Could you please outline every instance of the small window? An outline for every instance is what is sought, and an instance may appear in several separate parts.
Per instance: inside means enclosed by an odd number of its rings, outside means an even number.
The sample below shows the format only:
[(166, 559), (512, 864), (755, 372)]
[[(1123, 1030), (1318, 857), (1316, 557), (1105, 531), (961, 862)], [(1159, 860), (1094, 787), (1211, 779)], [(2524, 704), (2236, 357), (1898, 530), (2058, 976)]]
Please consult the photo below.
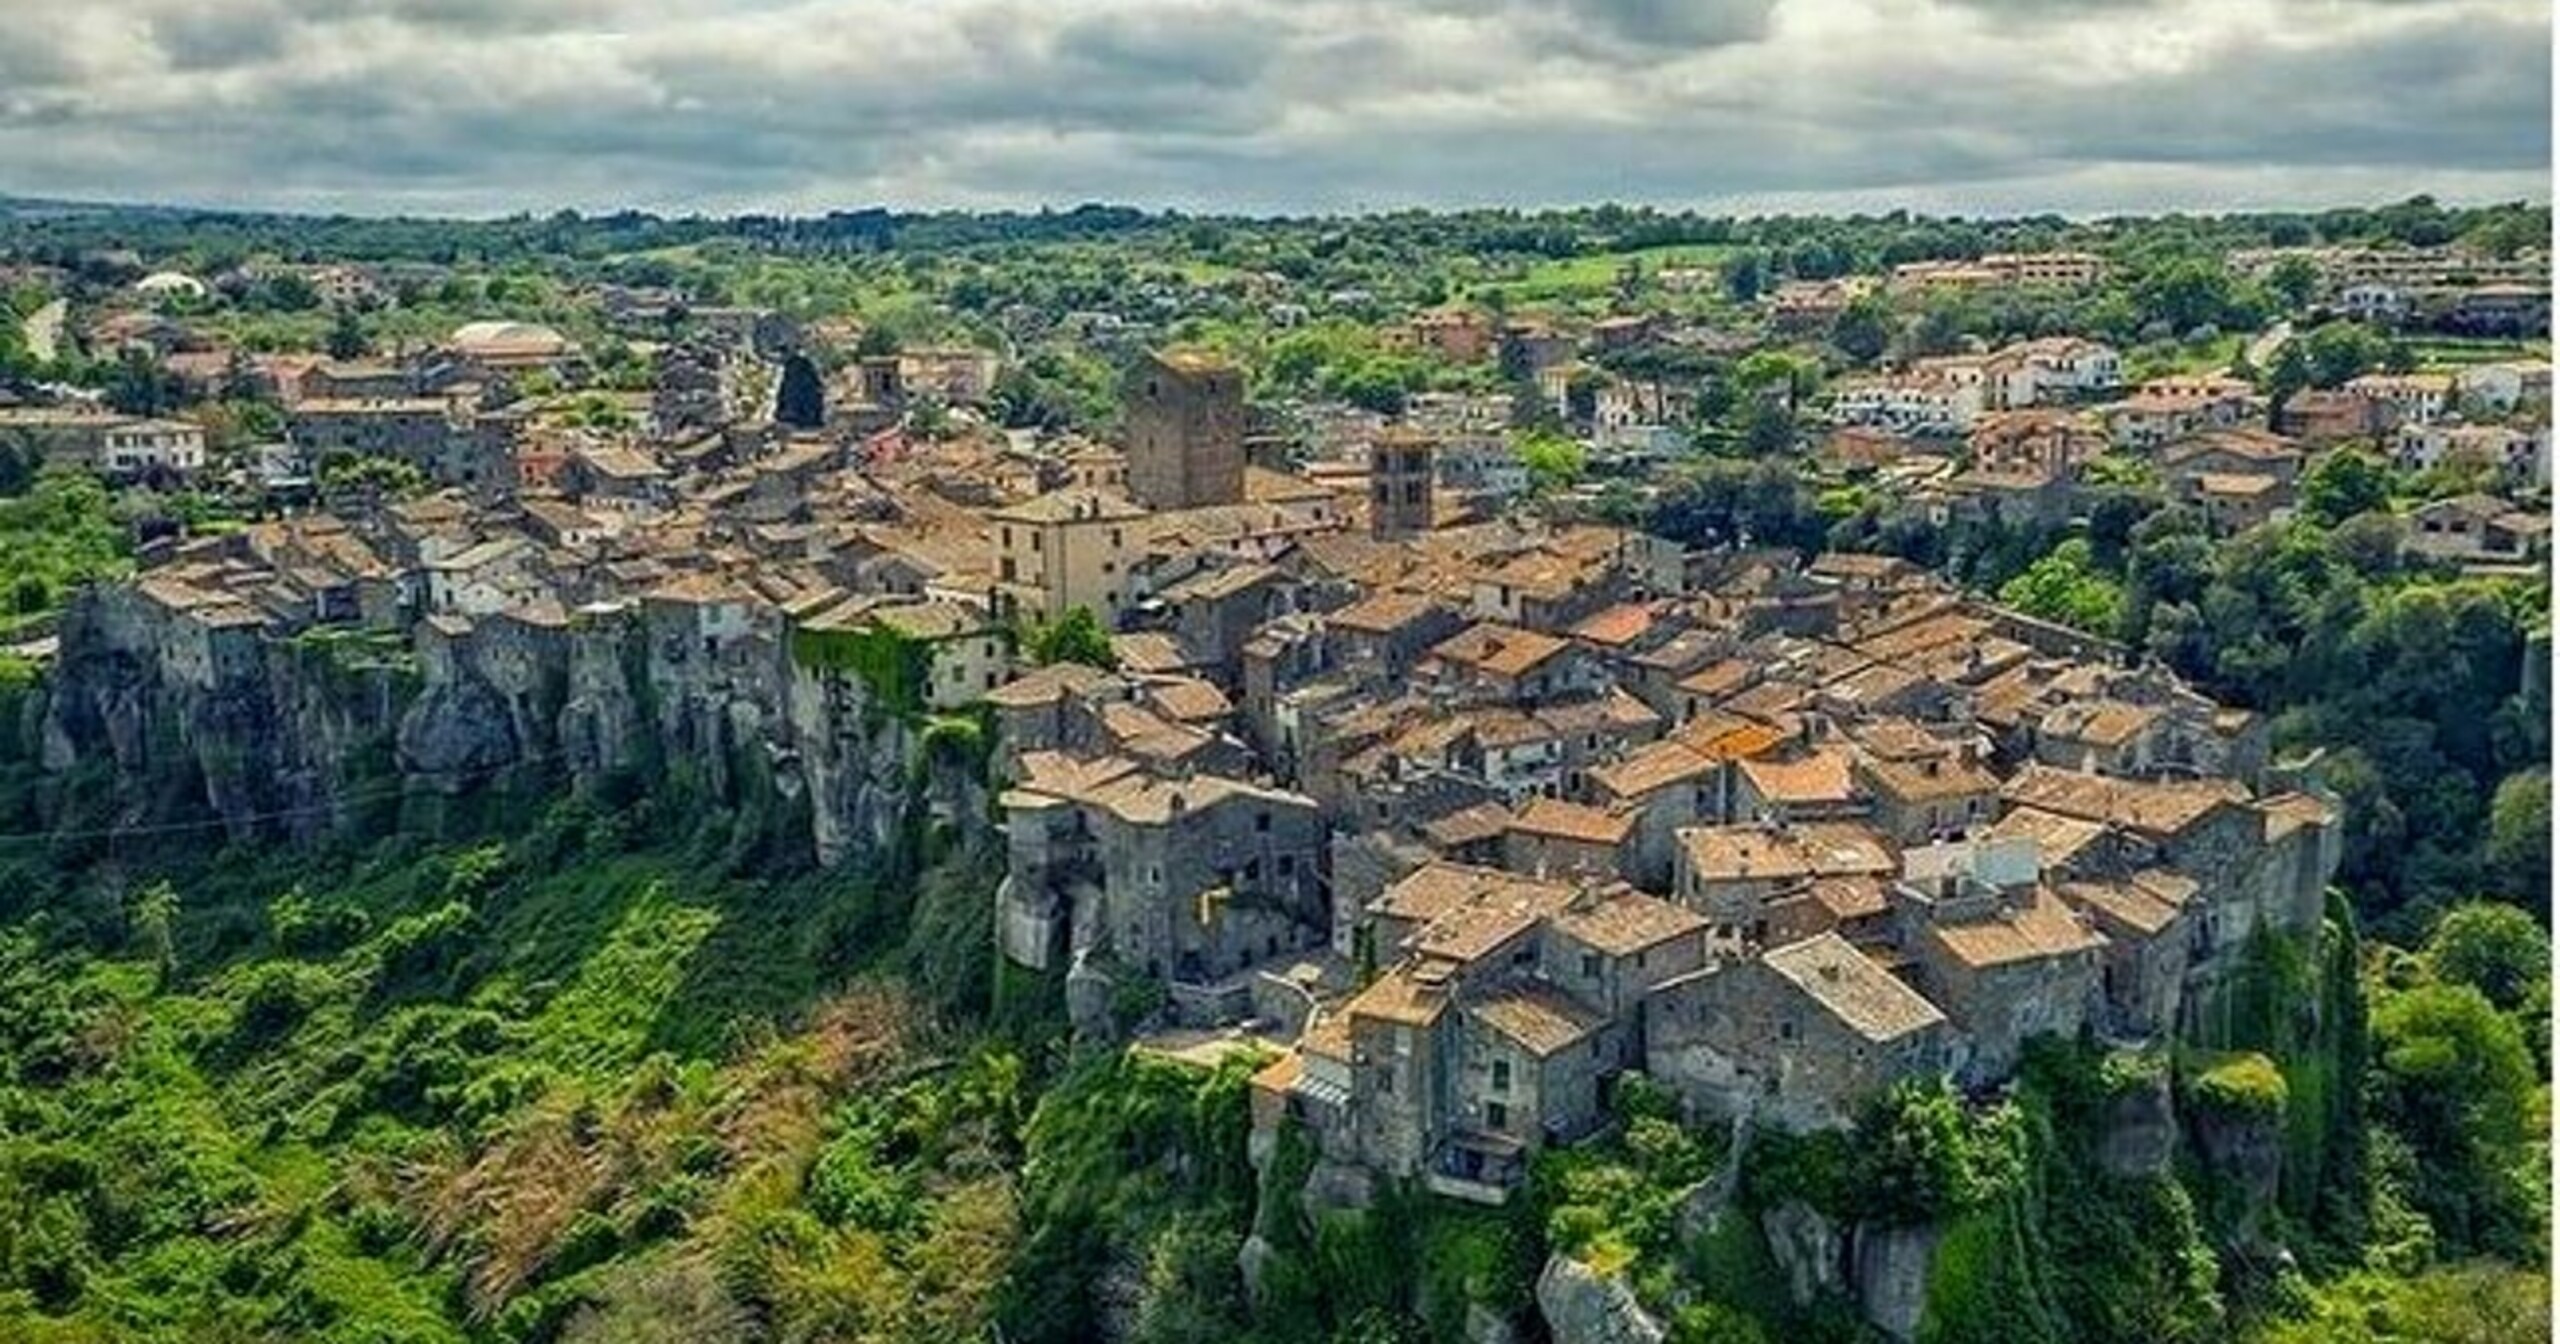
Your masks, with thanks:
[(1581, 957), (1581, 974), (1586, 979), (1598, 979), (1601, 974), (1601, 958), (1597, 952), (1584, 952)]
[(1500, 1092), (1509, 1090), (1511, 1082), (1511, 1062), (1504, 1058), (1497, 1058), (1491, 1064), (1491, 1086), (1493, 1090)]
[(1498, 1130), (1508, 1128), (1508, 1106), (1502, 1102), (1488, 1101), (1485, 1110), (1487, 1127)]
[(1294, 856), (1285, 854), (1280, 856), (1277, 862), (1277, 872), (1282, 877), (1288, 877), (1294, 875), (1296, 865)]

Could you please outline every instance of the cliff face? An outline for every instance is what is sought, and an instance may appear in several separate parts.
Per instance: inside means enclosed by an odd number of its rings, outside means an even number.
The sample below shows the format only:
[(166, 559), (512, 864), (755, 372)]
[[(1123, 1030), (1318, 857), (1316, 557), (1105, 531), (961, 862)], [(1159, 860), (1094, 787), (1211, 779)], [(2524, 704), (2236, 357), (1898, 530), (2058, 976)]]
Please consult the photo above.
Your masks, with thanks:
[(549, 624), (498, 617), (472, 625), (423, 623), (410, 633), (332, 631), (275, 639), (252, 627), (221, 628), (157, 606), (131, 588), (107, 588), (83, 597), (64, 617), (60, 656), (43, 691), (39, 727), (45, 769), (111, 789), (117, 825), (207, 821), (232, 840), (307, 839), (352, 824), (359, 808), (423, 792), (457, 797), (497, 782), (595, 789), (618, 777), (644, 789), (680, 776), (723, 804), (781, 808), (823, 864), (891, 851), (916, 805), (943, 819), (984, 814), (984, 780), (961, 761), (931, 757), (922, 724), (880, 706), (857, 674), (803, 665), (782, 639), (747, 630), (705, 640), (687, 610), (588, 612)]

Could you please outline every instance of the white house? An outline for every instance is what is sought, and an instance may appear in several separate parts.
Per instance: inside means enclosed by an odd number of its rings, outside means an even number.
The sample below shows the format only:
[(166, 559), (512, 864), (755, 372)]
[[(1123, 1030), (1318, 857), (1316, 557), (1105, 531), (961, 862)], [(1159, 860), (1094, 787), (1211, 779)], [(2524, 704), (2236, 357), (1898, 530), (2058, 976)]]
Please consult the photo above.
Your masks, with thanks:
[(2394, 462), (2410, 470), (2428, 470), (2450, 459), (2466, 457), (2495, 464), (2510, 481), (2544, 486), (2550, 482), (2550, 427), (2543, 426), (2472, 425), (2440, 422), (2403, 426), (2394, 442)]
[(2455, 375), (2457, 400), (2465, 409), (2495, 414), (2508, 412), (2528, 401), (2549, 401), (2551, 383), (2549, 363), (2541, 361), (2517, 361), (2474, 365), (2459, 369)]
[(99, 469), (110, 475), (124, 476), (150, 471), (165, 471), (188, 475), (203, 468), (207, 450), (202, 428), (191, 422), (171, 419), (139, 419), (109, 425), (101, 435)]
[(1877, 426), (1912, 435), (1960, 436), (1984, 410), (1984, 389), (1978, 364), (1970, 377), (1952, 368), (1929, 373), (1896, 375), (1845, 384), (1836, 391), (1830, 412), (1835, 423)]
[(2368, 374), (2347, 381), (2344, 390), (2372, 401), (2388, 402), (2396, 409), (2399, 423), (2406, 425), (2425, 425), (2441, 418), (2451, 409), (2455, 385), (2453, 376), (2448, 374)]
[(539, 583), (530, 566), (533, 543), (521, 536), (502, 536), (425, 561), (430, 610), (474, 618), (486, 617), (530, 599), (539, 593)]

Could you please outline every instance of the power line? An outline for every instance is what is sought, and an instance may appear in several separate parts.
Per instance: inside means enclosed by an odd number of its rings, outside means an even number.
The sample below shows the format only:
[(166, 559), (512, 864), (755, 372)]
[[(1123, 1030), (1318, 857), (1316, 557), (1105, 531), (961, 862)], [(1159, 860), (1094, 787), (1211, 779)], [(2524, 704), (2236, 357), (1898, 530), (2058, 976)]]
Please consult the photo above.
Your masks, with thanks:
[[(365, 802), (405, 795), (411, 787), (406, 779), (386, 782), (370, 790), (355, 789), (326, 803), (190, 821), (136, 824), (127, 826), (13, 833), (0, 833), (0, 843), (48, 843), (90, 839), (111, 839), (223, 829), (258, 822), (328, 815)], [(458, 778), (467, 782), (534, 765), (545, 764), (562, 759), (552, 753), (462, 773)]]

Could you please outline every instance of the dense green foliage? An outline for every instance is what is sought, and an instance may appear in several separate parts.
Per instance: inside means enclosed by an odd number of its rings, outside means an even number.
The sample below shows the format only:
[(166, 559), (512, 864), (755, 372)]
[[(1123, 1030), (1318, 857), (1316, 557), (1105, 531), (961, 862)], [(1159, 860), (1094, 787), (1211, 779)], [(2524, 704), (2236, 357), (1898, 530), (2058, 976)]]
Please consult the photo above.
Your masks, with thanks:
[(793, 657), (805, 666), (849, 674), (860, 681), (877, 712), (911, 721), (923, 714), (931, 681), (932, 655), (928, 644), (876, 620), (851, 629), (795, 629), (793, 636)]
[(0, 639), (31, 620), (55, 610), (79, 584), (128, 571), (129, 532), (117, 515), (114, 496), (96, 480), (81, 474), (46, 472), (36, 478), (26, 493), (15, 498), (0, 497)]
[(1077, 606), (1070, 609), (1056, 620), (1035, 625), (1021, 644), (1025, 652), (1036, 664), (1076, 663), (1108, 671), (1117, 666), (1117, 656), (1111, 646), (1109, 634), (1089, 607)]

